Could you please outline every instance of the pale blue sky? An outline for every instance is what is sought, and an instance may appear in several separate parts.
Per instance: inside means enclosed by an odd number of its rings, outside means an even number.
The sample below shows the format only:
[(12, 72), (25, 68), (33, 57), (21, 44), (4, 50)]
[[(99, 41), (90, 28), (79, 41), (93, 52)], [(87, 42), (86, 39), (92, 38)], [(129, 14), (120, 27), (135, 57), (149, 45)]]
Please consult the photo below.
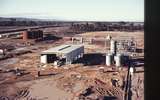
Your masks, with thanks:
[(20, 17), (39, 18), (51, 18), (56, 19), (75, 20), (79, 20), (98, 21), (144, 21), (144, 0), (0, 0), (0, 16), (3, 17)]

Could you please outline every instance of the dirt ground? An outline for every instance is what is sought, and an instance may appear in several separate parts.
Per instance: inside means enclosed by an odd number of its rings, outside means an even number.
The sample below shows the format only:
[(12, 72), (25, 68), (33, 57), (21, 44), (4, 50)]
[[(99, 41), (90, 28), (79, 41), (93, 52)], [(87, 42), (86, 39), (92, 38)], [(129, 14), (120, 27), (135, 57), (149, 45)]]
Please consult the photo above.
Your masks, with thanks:
[[(124, 90), (124, 86), (127, 73), (127, 67), (123, 67), (117, 70), (114, 70), (115, 66), (111, 66), (109, 67), (103, 64), (93, 65), (85, 65), (81, 63), (74, 64), (68, 65), (64, 65), (58, 68), (59, 69), (54, 68), (52, 64), (48, 64), (41, 73), (42, 75), (39, 77), (37, 77), (37, 66), (41, 65), (40, 62), (40, 52), (55, 46), (63, 44), (68, 44), (72, 43), (71, 40), (60, 39), (60, 40), (53, 41), (49, 42), (49, 43), (45, 41), (37, 42), (32, 45), (24, 46), (33, 52), (25, 54), (6, 59), (7, 60), (1, 60), (0, 63), (1, 70), (13, 69), (17, 67), (24, 70), (25, 74), (21, 76), (17, 76), (12, 72), (4, 72), (0, 71), (1, 78), (0, 79), (0, 98), (10, 98), (7, 100), (14, 100), (12, 99), (21, 100), (78, 100), (107, 100), (114, 99), (123, 100), (123, 95), (125, 94)], [(109, 34), (115, 39), (123, 39), (127, 37), (129, 38), (133, 37), (138, 43), (138, 48), (144, 48), (144, 32), (89, 32), (87, 33), (80, 34), (76, 36), (81, 36), (86, 38), (93, 37), (105, 37)], [(144, 98), (144, 68), (143, 64), (142, 66), (136, 67), (136, 72), (132, 78), (132, 100), (143, 100)], [(85, 48), (85, 53), (106, 53), (106, 50), (103, 45), (93, 44), (84, 44)], [(12, 43), (12, 45), (18, 45), (17, 48), (20, 48), (24, 41), (17, 39), (8, 39), (6, 40), (0, 40), (1, 42), (8, 43)], [(115, 86), (112, 81), (114, 79), (118, 79), (118, 85)], [(56, 31), (55, 29), (50, 29), (45, 32), (50, 32)], [(11, 41), (12, 42), (6, 42)]]
[(136, 40), (138, 44), (137, 43), (138, 47), (144, 48), (144, 32), (120, 32), (106, 31), (108, 32), (104, 31), (99, 31), (101, 32), (87, 32), (82, 34), (78, 34), (77, 36), (81, 36), (85, 38), (85, 37), (90, 38), (88, 37), (102, 38), (106, 38), (109, 34), (113, 39), (118, 40), (125, 39), (134, 38), (135, 42)]

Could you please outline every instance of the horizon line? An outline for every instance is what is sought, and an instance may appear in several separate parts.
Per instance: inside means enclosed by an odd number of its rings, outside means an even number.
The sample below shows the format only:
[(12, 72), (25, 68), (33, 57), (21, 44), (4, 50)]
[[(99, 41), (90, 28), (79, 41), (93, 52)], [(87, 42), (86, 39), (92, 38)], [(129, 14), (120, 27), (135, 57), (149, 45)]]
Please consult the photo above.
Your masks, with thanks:
[(144, 24), (144, 19), (143, 21), (139, 20), (82, 20), (78, 19), (78, 20), (73, 19), (72, 21), (72, 19), (60, 18), (47, 18), (43, 17), (43, 18), (38, 17), (34, 17), (28, 16), (29, 17), (19, 16), (2, 16), (0, 15), (1, 18), (21, 18), (32, 19), (43, 20), (56, 21), (69, 21), (73, 22), (71, 21), (80, 22), (143, 22)]

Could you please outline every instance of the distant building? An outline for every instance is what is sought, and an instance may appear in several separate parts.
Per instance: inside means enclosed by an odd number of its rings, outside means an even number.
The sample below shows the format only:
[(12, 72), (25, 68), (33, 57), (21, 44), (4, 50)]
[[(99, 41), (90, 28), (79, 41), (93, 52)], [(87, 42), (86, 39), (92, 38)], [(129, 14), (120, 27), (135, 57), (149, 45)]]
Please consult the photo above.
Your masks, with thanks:
[(22, 36), (23, 34), (23, 40), (34, 39), (39, 39), (43, 38), (43, 31), (39, 30), (35, 30), (33, 31), (29, 30), (27, 31), (23, 31)]

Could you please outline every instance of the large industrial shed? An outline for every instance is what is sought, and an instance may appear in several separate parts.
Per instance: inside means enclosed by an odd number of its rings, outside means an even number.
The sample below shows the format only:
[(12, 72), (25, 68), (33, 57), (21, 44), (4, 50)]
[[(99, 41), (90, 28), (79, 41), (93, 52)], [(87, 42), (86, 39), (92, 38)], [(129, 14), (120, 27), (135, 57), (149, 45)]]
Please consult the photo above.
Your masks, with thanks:
[(84, 53), (84, 46), (82, 45), (62, 45), (52, 48), (49, 49), (45, 51), (41, 52), (41, 63), (56, 63), (57, 61), (59, 62), (63, 62), (65, 64), (70, 64), (74, 61), (77, 60), (77, 59), (82, 57)]

